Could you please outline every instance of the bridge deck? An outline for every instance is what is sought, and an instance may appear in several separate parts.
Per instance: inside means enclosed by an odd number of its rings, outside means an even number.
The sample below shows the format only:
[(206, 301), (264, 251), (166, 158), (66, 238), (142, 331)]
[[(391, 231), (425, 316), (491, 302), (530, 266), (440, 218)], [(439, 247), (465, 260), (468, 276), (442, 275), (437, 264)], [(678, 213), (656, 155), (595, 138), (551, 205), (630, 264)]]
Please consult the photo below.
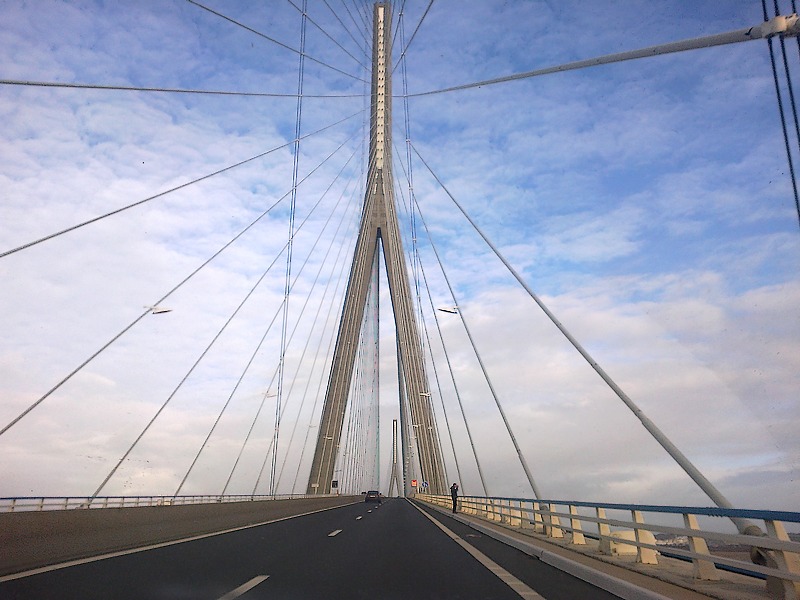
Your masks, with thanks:
[[(228, 600), (246, 592), (246, 598), (306, 598), (405, 598), (412, 594), (441, 598), (544, 598), (551, 600), (571, 598), (668, 598), (698, 600), (711, 597), (740, 600), (765, 599), (763, 584), (737, 575), (726, 575), (727, 581), (703, 584), (692, 581), (689, 566), (678, 561), (655, 569), (608, 558), (601, 560), (588, 548), (580, 552), (565, 543), (554, 543), (466, 515), (456, 515), (426, 504), (389, 498), (380, 507), (343, 497), (327, 499), (350, 503), (276, 521), (240, 527), (232, 531), (146, 546), (127, 543), (124, 550), (104, 555), (112, 529), (90, 529), (71, 539), (68, 545), (83, 543), (82, 559), (63, 562), (63, 553), (47, 567), (0, 576), (0, 598), (224, 598)], [(38, 552), (63, 533), (54, 527), (49, 535), (32, 532), (23, 549), (4, 543), (5, 558)], [(59, 511), (67, 529), (76, 529), (67, 517), (104, 515), (112, 522), (121, 509), (103, 509), (95, 511)], [(159, 513), (178, 515), (183, 507), (163, 507)], [(272, 501), (274, 511), (290, 515), (291, 510)], [(58, 518), (58, 513), (38, 514), (49, 522)], [(142, 516), (152, 513), (146, 509), (132, 509)], [(208, 525), (194, 523), (194, 530), (208, 529)], [(178, 527), (186, 529), (186, 519), (181, 518)], [(117, 538), (125, 537), (118, 527)]]
[[(389, 499), (378, 508), (361, 502), (265, 525), (251, 527), (224, 534), (62, 566), (14, 578), (0, 578), (0, 597), (53, 599), (84, 598), (233, 598), (231, 592), (246, 590), (246, 598), (406, 598), (416, 595), (438, 598), (546, 598), (550, 600), (586, 597), (608, 599), (615, 597), (520, 552), (470, 530), (449, 534), (408, 501)], [(467, 551), (463, 545), (465, 539), (473, 550)], [(463, 524), (456, 522), (448, 525), (464, 528)]]

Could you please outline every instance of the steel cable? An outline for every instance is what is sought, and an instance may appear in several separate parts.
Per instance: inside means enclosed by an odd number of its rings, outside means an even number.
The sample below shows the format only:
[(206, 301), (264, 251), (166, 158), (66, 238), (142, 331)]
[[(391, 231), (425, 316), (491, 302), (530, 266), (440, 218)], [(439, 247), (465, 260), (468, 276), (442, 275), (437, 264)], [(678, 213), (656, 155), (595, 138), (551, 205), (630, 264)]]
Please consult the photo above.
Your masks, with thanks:
[(337, 72), (349, 78), (361, 81), (362, 79), (326, 63), (311, 56), (305, 55), (304, 51), (295, 49), (244, 24), (199, 3), (194, 0), (185, 0), (188, 2), (254, 34), (292, 52), (306, 58), (311, 61)]
[(306, 19), (313, 25), (326, 37), (351, 58), (359, 64), (362, 68), (367, 69), (367, 66), (358, 58), (351, 53), (322, 27), (307, 14), (305, 13), (303, 8), (299, 7), (291, 0), (287, 0), (292, 7), (305, 16)]
[[(252, 97), (286, 98), (291, 99), (297, 98), (297, 94), (289, 93), (254, 92), (207, 90), (175, 88), (131, 86), (98, 84), (53, 82), (26, 80), (18, 80), (0, 79), (0, 85), (38, 87), (116, 91), (131, 91), (188, 94)], [(360, 97), (360, 94), (304, 94), (305, 98), (329, 99), (334, 98), (351, 98)]]
[[(425, 332), (424, 341), (427, 341), (427, 346), (444, 415), (456, 467), (460, 481), (461, 475), (443, 396), (429, 335), (421, 304), (419, 273), (421, 271), (428, 298), (433, 310), (433, 302), (431, 292), (426, 280), (424, 269), (418, 249), (416, 228), (413, 209), (413, 185), (411, 181), (410, 162), (407, 168), (399, 159), (398, 162), (409, 185), (409, 199), (407, 203), (402, 191), (402, 187), (398, 185), (398, 191), (402, 200), (401, 207), (407, 215), (411, 213), (409, 220), (411, 221), (413, 250), (410, 251), (410, 259), (415, 263), (414, 275), (417, 291), (417, 302), (419, 310), (419, 317)], [(462, 412), (470, 441), (484, 488), (484, 493), (488, 495), (475, 449), (465, 414), (462, 407)], [(442, 448), (441, 439), (441, 434), (437, 427), (436, 432), (438, 438), (440, 453)], [(451, 374), (459, 403), (460, 399), (454, 376), (451, 369)], [(443, 454), (441, 454), (441, 462), (445, 469), (446, 476), (446, 465)], [(434, 308), (433, 313), (438, 328), (438, 320)], [(444, 340), (439, 330), (441, 343), (444, 348)], [(434, 411), (432, 415), (435, 423), (436, 416)], [(408, 133), (406, 142), (410, 141)], [(423, 353), (426, 347), (423, 343)]]
[[(151, 201), (236, 168), (294, 144), (296, 140), (292, 140), (262, 153), (229, 166), (143, 199), (85, 221), (27, 243), (1, 253), (0, 258), (2, 258), (73, 231)], [(303, 139), (316, 135), (361, 114), (361, 110), (343, 119), (309, 134), (302, 136)]]
[[(66, 376), (4, 427), (0, 432), (1, 436), (67, 382), (87, 365), (115, 342), (148, 314), (152, 309), (148, 309), (81, 363)], [(289, 191), (273, 204), (193, 271), (151, 306), (157, 306), (179, 289), (260, 221), (271, 211), (290, 195)], [(349, 138), (306, 175), (303, 180), (307, 179), (332, 157), (351, 138)]]
[(764, 33), (759, 26), (756, 26), (704, 37), (685, 40), (597, 57), (500, 77), (429, 91), (409, 94), (409, 97), (419, 97), (458, 91), (532, 78), (540, 76), (643, 58), (723, 45), (732, 44), (759, 39), (769, 35)]
[[(291, 449), (300, 419), (307, 397), (308, 388), (311, 382), (311, 373), (306, 379), (306, 384), (298, 411), (298, 417), (295, 421), (277, 479), (276, 485), (280, 485), (281, 478)], [(325, 303), (332, 279), (328, 277), (324, 291), (319, 303), (313, 320), (311, 329), (312, 333), (316, 329), (320, 314)], [(310, 333), (306, 340), (306, 344), (302, 352), (287, 396), (291, 399), (294, 384), (297, 380), (302, 363), (312, 338)], [(352, 231), (353, 226), (356, 221), (352, 221), (343, 237), (333, 264), (346, 264), (340, 260), (341, 254), (344, 249)], [(338, 235), (339, 229), (344, 221), (344, 216), (352, 210), (350, 206), (355, 204), (352, 196), (334, 235), (334, 239)], [(320, 336), (317, 351), (312, 362), (312, 373), (317, 361), (319, 351), (324, 337)], [(332, 243), (322, 262), (326, 262), (333, 244)], [(322, 271), (321, 267), (312, 286), (315, 286)], [(327, 319), (323, 324), (327, 323)]]
[[(323, 0), (324, 3), (336, 20), (338, 21), (342, 28), (349, 36), (360, 50), (364, 50), (359, 41), (355, 37), (347, 26), (333, 9), (328, 2), (328, 0)], [(364, 57), (368, 59), (369, 58), (368, 53), (364, 52)], [(362, 41), (365, 42), (367, 41), (362, 36)], [(367, 84), (366, 80), (363, 81)]]
[[(329, 371), (329, 363), (332, 358), (332, 350), (338, 329), (336, 321), (331, 319), (334, 307), (343, 305), (343, 295), (338, 303), (334, 301), (330, 303), (328, 313), (326, 317), (326, 323), (334, 322), (334, 326), (331, 329), (328, 341), (328, 346), (318, 382), (311, 413), (310, 422), (314, 423), (314, 415), (320, 399), (322, 396), (322, 386)], [(309, 426), (306, 433), (292, 486), (292, 492), (294, 493), (308, 442), (312, 425)], [(343, 261), (340, 268), (336, 286), (333, 293), (333, 299), (339, 297), (339, 290), (342, 284), (345, 279), (344, 275), (347, 262)]]
[[(463, 404), (459, 388), (457, 383), (447, 347), (445, 343), (438, 317), (434, 309), (433, 314), (440, 340), (444, 353), (446, 362), (455, 393), (457, 401), (475, 462), (483, 490), (485, 496), (489, 496), (488, 488), (480, 461), (477, 452), (475, 444)], [(448, 277), (443, 264), (434, 244), (432, 237), (426, 222), (414, 197), (409, 200), (410, 204), (415, 204), (419, 213), (420, 219), (440, 269), (451, 292), (451, 297), (455, 305), (458, 304), (450, 286)], [(426, 288), (429, 289), (424, 267), (420, 262), (420, 266)]]
[[(133, 443), (106, 477), (90, 498), (89, 503), (97, 497), (135, 447), (166, 408), (176, 394), (223, 333), (258, 287), (275, 264), (283, 251), (288, 249), (289, 241), (273, 260), (223, 325), (199, 356), (169, 396), (151, 419)], [(309, 213), (308, 217), (298, 227), (298, 231), (300, 230), (312, 213)], [(319, 207), (319, 201), (314, 208)], [(344, 142), (339, 148), (344, 147)]]
[[(227, 409), (245, 376), (248, 372), (255, 358), (263, 344), (275, 320), (274, 316), (247, 363), (205, 439), (178, 487), (174, 495), (178, 495), (202, 453), (217, 427), (223, 415)], [(314, 251), (321, 236), (324, 232), (333, 215), (333, 210), (321, 230), (317, 240), (310, 250), (302, 266), (295, 277), (292, 286), (296, 284), (310, 257)], [(309, 291), (309, 297), (315, 286), (322, 268), (327, 257), (327, 252), (325, 258)], [(327, 190), (332, 186), (349, 163), (349, 158), (336, 177)], [(305, 309), (305, 305), (298, 316), (298, 322), (301, 317)], [(309, 217), (315, 211), (316, 206), (309, 212)], [(321, 200), (325, 195), (326, 191), (316, 205), (318, 206)], [(337, 227), (334, 237), (338, 234), (339, 228)], [(334, 211), (339, 205), (338, 201), (334, 207)], [(294, 331), (292, 335), (289, 339), (290, 344)], [(276, 315), (280, 313), (280, 307)]]
[(413, 41), (421, 26), (424, 20), (428, 14), (435, 0), (430, 0), (430, 1), (418, 23), (407, 44), (404, 45), (401, 55), (397, 62), (393, 67), (392, 71), (396, 70), (397, 67), (404, 59), (407, 51)]
[(370, 44), (369, 40), (365, 32), (366, 28), (358, 23), (353, 16), (352, 12), (350, 10), (344, 0), (340, 0), (341, 3), (346, 12), (355, 26), (356, 30), (360, 33), (363, 39), (369, 47)]
[[(791, 147), (779, 82), (771, 36), (767, 39), (776, 93), (789, 169), (798, 221), (800, 226), (800, 200), (792, 156)], [(798, 142), (800, 144), (800, 125), (798, 121), (798, 116), (785, 47), (784, 37), (780, 35), (779, 40), (784, 67), (790, 104), (794, 121), (795, 131)], [(762, 5), (764, 20), (768, 20), (766, 0), (762, 0)], [(775, 16), (781, 15), (777, 0), (774, 0)]]
[(286, 335), (288, 324), (288, 316), (290, 299), (293, 245), (295, 233), (294, 228), (297, 194), (297, 183), (300, 153), (300, 137), (303, 105), (302, 98), (304, 83), (304, 65), (307, 23), (307, 0), (303, 0), (303, 8), (301, 12), (300, 45), (300, 51), (297, 86), (298, 96), (296, 108), (295, 139), (293, 157), (292, 182), (292, 192), (289, 210), (289, 223), (288, 242), (285, 277), (285, 299), (283, 308), (276, 402), (273, 451), (270, 475), (270, 492), (273, 496), (275, 492), (275, 481), (276, 459), (279, 440), (281, 408), (282, 403), (286, 347)]
[[(412, 144), (414, 151), (439, 185), (491, 250), (550, 320), (616, 395), (631, 411), (650, 434), (712, 501), (722, 508), (734, 508), (730, 502), (699, 470), (683, 453), (644, 413), (554, 315), (473, 220), (451, 193)], [(749, 520), (738, 517), (729, 517), (741, 533), (753, 525)]]
[[(224, 495), (230, 483), (236, 469), (242, 456), (260, 415), (267, 397), (268, 392), (275, 380), (278, 374), (277, 367), (258, 409), (247, 434), (224, 487), (222, 494)], [(270, 324), (270, 328), (281, 312), (283, 304), (281, 303), (274, 315)], [(254, 494), (259, 482), (260, 474), (252, 493)], [(269, 456), (269, 449), (266, 455)]]

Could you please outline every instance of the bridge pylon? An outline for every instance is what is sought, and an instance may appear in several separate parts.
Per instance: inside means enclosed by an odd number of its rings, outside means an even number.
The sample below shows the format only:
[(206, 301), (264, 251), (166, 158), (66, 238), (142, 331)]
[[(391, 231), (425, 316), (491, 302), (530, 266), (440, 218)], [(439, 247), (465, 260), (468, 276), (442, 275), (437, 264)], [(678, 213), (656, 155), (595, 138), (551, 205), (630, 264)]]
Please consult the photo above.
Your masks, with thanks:
[(390, 483), (387, 495), (391, 497), (395, 490), (399, 496), (404, 496), (405, 490), (400, 481), (397, 457), (398, 456), (397, 447), (398, 438), (397, 431), (397, 421), (396, 418), (393, 422), (392, 455), (392, 461), (391, 468)]
[(398, 380), (408, 405), (413, 433), (423, 482), (427, 480), (431, 493), (444, 493), (447, 488), (441, 451), (436, 430), (418, 326), (415, 320), (411, 290), (395, 204), (391, 163), (391, 19), (389, 2), (376, 2), (373, 12), (373, 45), (369, 158), (365, 196), (359, 232), (347, 287), (307, 490), (308, 494), (330, 494), (341, 437), (369, 284), (377, 251), (382, 247), (395, 322), (399, 359)]

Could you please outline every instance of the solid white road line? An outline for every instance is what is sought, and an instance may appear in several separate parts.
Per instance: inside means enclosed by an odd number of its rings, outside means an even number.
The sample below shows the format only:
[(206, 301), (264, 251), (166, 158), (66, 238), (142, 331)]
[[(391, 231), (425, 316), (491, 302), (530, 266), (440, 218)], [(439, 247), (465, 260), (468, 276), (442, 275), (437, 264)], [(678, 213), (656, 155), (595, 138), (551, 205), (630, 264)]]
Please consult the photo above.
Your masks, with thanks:
[(338, 529), (337, 529), (328, 534), (328, 537), (334, 537), (343, 531), (344, 530)]
[(510, 587), (513, 591), (526, 600), (546, 600), (540, 595), (478, 550), (462, 539), (449, 529), (413, 503), (410, 503), (449, 537), (463, 548), (477, 560)]
[(221, 597), (219, 600), (234, 600), (258, 585), (270, 576), (261, 575), (254, 578)]

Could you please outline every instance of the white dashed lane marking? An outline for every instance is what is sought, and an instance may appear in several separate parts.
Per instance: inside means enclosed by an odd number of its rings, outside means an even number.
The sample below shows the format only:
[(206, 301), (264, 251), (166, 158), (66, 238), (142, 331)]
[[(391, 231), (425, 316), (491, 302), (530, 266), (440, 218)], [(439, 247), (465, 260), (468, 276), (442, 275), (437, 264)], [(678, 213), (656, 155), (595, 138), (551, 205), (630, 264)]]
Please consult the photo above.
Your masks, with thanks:
[(328, 537), (334, 537), (343, 531), (344, 530), (338, 529), (337, 529), (328, 534)]
[(268, 576), (262, 575), (254, 578), (221, 597), (219, 600), (233, 600), (241, 596), (268, 578)]

